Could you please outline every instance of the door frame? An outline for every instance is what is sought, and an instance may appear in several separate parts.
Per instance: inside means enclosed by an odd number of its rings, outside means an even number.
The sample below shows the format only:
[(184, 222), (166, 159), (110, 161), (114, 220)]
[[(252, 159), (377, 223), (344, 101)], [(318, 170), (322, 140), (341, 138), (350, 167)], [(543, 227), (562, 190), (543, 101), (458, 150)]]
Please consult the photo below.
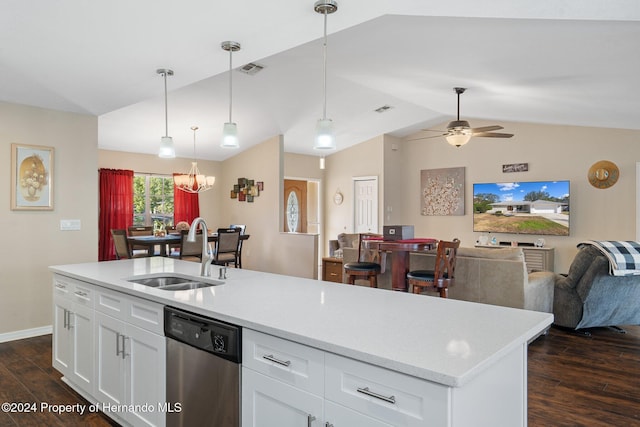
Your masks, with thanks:
[(377, 222), (376, 227), (375, 233), (378, 233), (380, 229), (380, 223), (379, 200), (379, 180), (378, 176), (360, 176), (356, 177), (352, 177), (352, 192), (353, 196), (352, 207), (352, 230), (356, 231), (356, 207), (357, 203), (356, 184), (357, 181), (368, 181), (372, 180), (375, 181), (376, 188), (375, 197), (375, 209)]

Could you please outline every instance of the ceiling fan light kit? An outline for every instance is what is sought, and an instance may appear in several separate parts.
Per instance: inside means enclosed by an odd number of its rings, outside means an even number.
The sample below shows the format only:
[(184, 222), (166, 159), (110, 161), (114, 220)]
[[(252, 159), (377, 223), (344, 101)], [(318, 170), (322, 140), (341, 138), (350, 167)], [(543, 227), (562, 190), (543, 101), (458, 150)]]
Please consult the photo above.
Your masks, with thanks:
[[(475, 128), (471, 128), (469, 122), (465, 120), (460, 120), (460, 95), (466, 91), (466, 88), (459, 87), (455, 87), (454, 91), (457, 95), (457, 119), (450, 122), (447, 126), (447, 130), (442, 135), (450, 145), (460, 147), (468, 143), (472, 137), (510, 138), (514, 135), (512, 134), (492, 132), (504, 128), (498, 125), (494, 125)], [(437, 136), (417, 138), (411, 140), (434, 138)], [(439, 130), (427, 129), (422, 129), (425, 131), (430, 131), (443, 132)]]

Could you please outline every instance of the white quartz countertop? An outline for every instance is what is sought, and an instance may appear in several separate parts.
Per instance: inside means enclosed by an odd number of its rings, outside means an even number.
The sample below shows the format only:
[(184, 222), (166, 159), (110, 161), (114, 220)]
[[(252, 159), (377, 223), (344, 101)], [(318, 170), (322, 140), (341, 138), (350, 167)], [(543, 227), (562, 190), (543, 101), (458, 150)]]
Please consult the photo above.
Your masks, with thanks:
[[(52, 266), (54, 272), (160, 303), (180, 308), (255, 330), (449, 386), (462, 386), (510, 351), (536, 336), (552, 323), (553, 318), (551, 314), (467, 302), (273, 274), (241, 269), (229, 269), (224, 285), (185, 291), (164, 291), (125, 281), (134, 276), (161, 272), (199, 275), (200, 264), (160, 257), (116, 261)], [(212, 267), (212, 278), (218, 278), (218, 268)]]

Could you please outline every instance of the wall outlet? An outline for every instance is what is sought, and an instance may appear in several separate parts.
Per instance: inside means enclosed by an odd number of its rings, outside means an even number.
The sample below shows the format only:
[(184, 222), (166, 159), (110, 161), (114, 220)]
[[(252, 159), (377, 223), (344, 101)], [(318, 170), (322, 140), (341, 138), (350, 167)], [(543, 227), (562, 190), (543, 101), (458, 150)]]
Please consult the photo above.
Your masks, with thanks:
[(62, 219), (64, 220), (60, 220), (60, 230), (65, 231), (76, 231), (81, 230), (81, 220), (77, 219)]

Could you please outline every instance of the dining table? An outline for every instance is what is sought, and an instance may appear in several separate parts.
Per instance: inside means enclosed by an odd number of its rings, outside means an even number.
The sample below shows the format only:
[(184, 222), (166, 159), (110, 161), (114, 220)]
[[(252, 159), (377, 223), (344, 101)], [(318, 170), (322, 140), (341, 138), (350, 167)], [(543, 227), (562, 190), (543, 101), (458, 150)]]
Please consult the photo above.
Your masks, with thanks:
[(408, 290), (407, 277), (410, 265), (410, 252), (425, 252), (433, 249), (436, 247), (438, 240), (431, 238), (410, 238), (412, 239), (394, 240), (363, 240), (363, 243), (367, 249), (391, 253), (391, 276), (392, 290), (405, 292)]
[[(127, 240), (130, 245), (137, 245), (146, 246), (148, 249), (149, 256), (153, 256), (155, 253), (155, 247), (159, 245), (159, 256), (168, 256), (167, 247), (171, 245), (179, 245), (181, 241), (181, 234), (177, 233), (167, 233), (164, 235), (150, 235), (128, 236)], [(217, 242), (217, 233), (213, 233), (209, 233), (207, 238), (208, 242)], [(240, 234), (240, 241), (248, 240), (250, 236), (249, 234)]]

